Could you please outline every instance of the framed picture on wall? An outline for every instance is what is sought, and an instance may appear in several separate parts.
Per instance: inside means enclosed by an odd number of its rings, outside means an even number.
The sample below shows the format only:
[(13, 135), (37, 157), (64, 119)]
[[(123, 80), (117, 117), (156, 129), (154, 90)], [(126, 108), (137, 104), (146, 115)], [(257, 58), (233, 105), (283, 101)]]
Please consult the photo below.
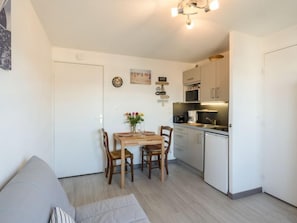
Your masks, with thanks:
[(150, 85), (151, 83), (151, 70), (135, 69), (130, 69), (130, 83), (133, 84), (143, 84)]
[(0, 0), (0, 68), (4, 70), (11, 70), (11, 0)]

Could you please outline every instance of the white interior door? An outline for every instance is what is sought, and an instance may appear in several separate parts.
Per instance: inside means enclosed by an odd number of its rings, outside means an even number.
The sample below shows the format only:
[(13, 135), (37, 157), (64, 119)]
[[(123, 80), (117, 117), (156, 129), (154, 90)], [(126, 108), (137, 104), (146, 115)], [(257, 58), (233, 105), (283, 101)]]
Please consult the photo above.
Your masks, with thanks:
[(297, 195), (296, 191), (297, 179), (297, 114), (297, 65), (296, 61), (297, 55), (297, 46), (295, 46), (264, 55), (265, 57), (265, 82), (264, 127), (264, 178), (263, 187), (264, 191), (292, 204), (297, 206)]
[(56, 62), (54, 64), (54, 138), (55, 160), (55, 169), (58, 177), (64, 177), (87, 174), (99, 172), (103, 172), (103, 152), (100, 148), (99, 143), (99, 135), (98, 130), (102, 127), (103, 107), (103, 67), (99, 66), (77, 64)]

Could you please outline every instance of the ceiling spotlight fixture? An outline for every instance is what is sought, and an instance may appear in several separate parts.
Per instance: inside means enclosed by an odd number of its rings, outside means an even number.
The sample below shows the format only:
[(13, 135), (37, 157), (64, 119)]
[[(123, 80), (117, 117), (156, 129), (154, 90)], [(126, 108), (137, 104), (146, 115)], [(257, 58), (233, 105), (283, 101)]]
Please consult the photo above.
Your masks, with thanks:
[(191, 29), (193, 26), (193, 22), (191, 21), (190, 16), (193, 15), (198, 14), (198, 12), (202, 10), (203, 11), (206, 13), (210, 11), (211, 11), (215, 10), (219, 8), (219, 4), (218, 0), (180, 0), (177, 7), (171, 9), (171, 15), (174, 17), (180, 14), (185, 15), (187, 16), (186, 23), (187, 27)]

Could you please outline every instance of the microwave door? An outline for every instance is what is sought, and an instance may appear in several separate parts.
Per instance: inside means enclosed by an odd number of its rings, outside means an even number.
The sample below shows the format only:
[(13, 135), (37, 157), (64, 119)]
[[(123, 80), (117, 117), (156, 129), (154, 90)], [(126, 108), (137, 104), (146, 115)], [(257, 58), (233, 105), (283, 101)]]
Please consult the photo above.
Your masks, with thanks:
[(192, 96), (191, 98), (191, 92), (190, 91), (186, 91), (186, 101), (191, 101)]
[(196, 90), (192, 90), (190, 91), (186, 91), (186, 101), (189, 102), (193, 101), (198, 102), (199, 98), (199, 94), (198, 92), (200, 91)]

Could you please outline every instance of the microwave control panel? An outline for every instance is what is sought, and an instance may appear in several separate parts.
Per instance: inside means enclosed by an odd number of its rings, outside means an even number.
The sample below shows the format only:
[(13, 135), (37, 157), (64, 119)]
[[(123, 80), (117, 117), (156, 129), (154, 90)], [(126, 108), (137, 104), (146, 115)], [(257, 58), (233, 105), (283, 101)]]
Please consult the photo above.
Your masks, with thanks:
[(187, 91), (196, 90), (200, 89), (200, 83), (198, 83), (196, 84), (184, 86), (186, 92)]

